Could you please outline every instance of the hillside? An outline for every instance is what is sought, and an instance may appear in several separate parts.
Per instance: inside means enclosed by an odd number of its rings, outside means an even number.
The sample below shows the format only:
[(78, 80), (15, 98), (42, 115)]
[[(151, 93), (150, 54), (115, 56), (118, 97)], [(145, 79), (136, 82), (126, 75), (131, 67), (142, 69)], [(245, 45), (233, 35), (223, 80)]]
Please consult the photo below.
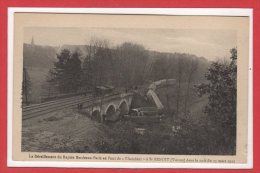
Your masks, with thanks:
[(23, 49), (23, 59), (24, 67), (32, 67), (37, 68), (35, 67), (46, 68), (50, 68), (53, 64), (55, 61), (57, 51), (57, 47), (45, 46), (34, 45), (28, 44), (24, 44)]

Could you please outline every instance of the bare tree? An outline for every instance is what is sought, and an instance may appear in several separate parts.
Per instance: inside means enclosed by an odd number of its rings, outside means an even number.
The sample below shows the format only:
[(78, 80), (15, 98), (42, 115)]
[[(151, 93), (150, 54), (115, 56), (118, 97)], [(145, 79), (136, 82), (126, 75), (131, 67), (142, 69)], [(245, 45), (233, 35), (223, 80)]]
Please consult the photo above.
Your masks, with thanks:
[(177, 91), (176, 106), (176, 115), (179, 116), (180, 107), (181, 97), (181, 85), (183, 74), (184, 61), (182, 57), (179, 57), (178, 60), (178, 64), (177, 68), (178, 66), (177, 75)]
[(92, 89), (99, 85), (103, 84), (107, 81), (103, 81), (107, 78), (104, 76), (112, 73), (104, 72), (110, 68), (112, 59), (111, 52), (109, 45), (110, 45), (108, 40), (95, 38), (96, 37), (92, 37), (88, 45), (86, 45), (86, 49), (87, 53), (85, 60), (84, 58), (83, 67), (83, 84), (87, 87), (85, 88), (90, 88)]
[[(111, 78), (109, 75), (113, 74), (112, 71), (112, 66), (113, 62), (112, 57), (110, 46), (110, 44), (108, 40), (96, 38), (97, 37), (92, 37), (88, 45), (86, 45), (86, 50), (87, 54), (86, 57), (83, 62), (83, 75), (82, 79), (83, 83), (85, 89), (90, 89), (94, 91), (98, 85), (104, 85), (108, 83)], [(92, 91), (94, 97), (97, 97), (96, 93)], [(102, 101), (103, 97), (101, 97), (101, 101), (100, 105), (102, 108)], [(92, 113), (93, 111), (93, 105), (92, 107)], [(94, 98), (93, 101), (91, 102), (94, 102)]]
[(188, 72), (187, 87), (186, 93), (184, 106), (184, 110), (185, 116), (187, 116), (188, 110), (188, 105), (190, 101), (190, 93), (191, 83), (193, 82), (194, 76), (198, 68), (198, 60), (196, 59), (191, 59), (190, 63), (190, 67)]
[(164, 78), (166, 78), (166, 89), (165, 91), (166, 95), (166, 99), (167, 111), (170, 112), (170, 104), (169, 89), (169, 77), (168, 73), (170, 69), (171, 66), (170, 65), (168, 62), (168, 59), (165, 59), (164, 72)]
[(143, 46), (138, 44), (135, 44), (130, 42), (126, 42), (116, 48), (116, 50), (118, 54), (118, 59), (120, 63), (119, 70), (119, 74), (122, 85), (123, 86), (127, 89), (134, 86), (141, 85), (144, 81), (144, 79), (145, 73), (148, 67), (146, 64), (147, 64), (148, 56), (147, 52)]

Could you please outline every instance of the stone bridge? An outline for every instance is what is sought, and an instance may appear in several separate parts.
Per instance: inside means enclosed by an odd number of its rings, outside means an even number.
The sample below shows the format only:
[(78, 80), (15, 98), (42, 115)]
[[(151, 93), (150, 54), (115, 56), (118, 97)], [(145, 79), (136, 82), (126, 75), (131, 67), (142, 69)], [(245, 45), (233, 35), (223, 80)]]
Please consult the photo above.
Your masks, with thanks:
[(117, 94), (101, 97), (99, 97), (92, 100), (94, 101), (83, 103), (81, 106), (84, 112), (87, 112), (92, 118), (96, 119), (100, 122), (106, 121), (107, 120), (114, 121), (121, 117), (129, 112), (132, 100), (133, 94), (134, 93), (119, 93), (121, 94)]

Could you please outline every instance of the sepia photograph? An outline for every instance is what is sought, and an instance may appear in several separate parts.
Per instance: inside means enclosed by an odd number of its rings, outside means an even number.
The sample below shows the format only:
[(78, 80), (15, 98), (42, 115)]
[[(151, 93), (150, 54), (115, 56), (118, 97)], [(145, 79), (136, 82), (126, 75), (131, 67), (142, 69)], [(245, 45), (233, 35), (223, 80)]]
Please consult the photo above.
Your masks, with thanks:
[(22, 108), (22, 151), (38, 152), (107, 153), (202, 155), (236, 155), (236, 101), (237, 57), (236, 32), (227, 30), (161, 29), (143, 29), (133, 28), (129, 29), (111, 28), (37, 28), (25, 28), (24, 32), (23, 55)]
[(13, 97), (13, 135), (12, 139), (13, 159), (19, 161), (116, 162), (172, 163), (196, 163), (229, 164), (248, 163), (248, 112), (249, 88), (248, 84), (249, 54), (249, 17), (243, 16), (192, 16), (84, 14), (14, 13), (14, 49), (13, 84), (14, 88)]

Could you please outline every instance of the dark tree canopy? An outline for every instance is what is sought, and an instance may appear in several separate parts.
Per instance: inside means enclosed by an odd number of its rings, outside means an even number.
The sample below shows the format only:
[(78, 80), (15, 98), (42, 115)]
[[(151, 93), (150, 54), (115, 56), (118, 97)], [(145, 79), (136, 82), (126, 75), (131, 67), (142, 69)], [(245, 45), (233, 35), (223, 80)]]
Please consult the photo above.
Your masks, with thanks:
[(237, 110), (236, 112), (237, 98), (237, 67), (236, 63), (237, 59), (237, 49), (233, 48), (230, 52), (231, 53), (230, 62), (214, 62), (211, 64), (209, 69), (205, 76), (209, 83), (199, 85), (198, 87), (199, 95), (208, 95), (209, 102), (206, 107), (205, 111), (213, 122), (219, 124), (224, 129), (230, 132), (233, 137), (235, 137), (236, 129), (236, 116)]
[(75, 92), (80, 88), (82, 71), (81, 67), (80, 54), (81, 53), (75, 52), (71, 54), (70, 50), (66, 49), (63, 49), (60, 54), (57, 54), (57, 57), (58, 61), (54, 63), (54, 68), (50, 70), (51, 77), (48, 82), (53, 82), (57, 86), (60, 93), (64, 93)]

